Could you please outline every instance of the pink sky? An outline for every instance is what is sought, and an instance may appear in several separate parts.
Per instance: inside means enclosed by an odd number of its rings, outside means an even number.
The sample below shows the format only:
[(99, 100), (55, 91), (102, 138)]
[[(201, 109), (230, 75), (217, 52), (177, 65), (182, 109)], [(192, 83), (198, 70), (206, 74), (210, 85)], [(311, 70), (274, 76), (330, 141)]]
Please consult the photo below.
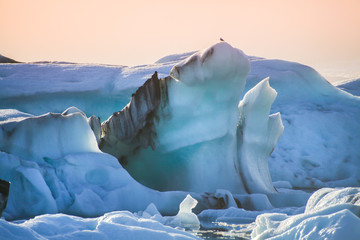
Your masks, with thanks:
[(356, 0), (280, 0), (261, 0), (253, 1), (233, 0), (201, 1), (191, 0), (174, 1), (168, 0), (141, 1), (89, 0), (0, 0), (0, 54), (22, 61), (31, 61), (50, 60), (133, 65), (151, 63), (166, 55), (202, 49), (216, 42), (221, 37), (231, 44), (243, 50), (246, 54), (272, 58), (277, 58), (301, 62), (315, 67), (352, 64), (360, 71), (360, 1)]

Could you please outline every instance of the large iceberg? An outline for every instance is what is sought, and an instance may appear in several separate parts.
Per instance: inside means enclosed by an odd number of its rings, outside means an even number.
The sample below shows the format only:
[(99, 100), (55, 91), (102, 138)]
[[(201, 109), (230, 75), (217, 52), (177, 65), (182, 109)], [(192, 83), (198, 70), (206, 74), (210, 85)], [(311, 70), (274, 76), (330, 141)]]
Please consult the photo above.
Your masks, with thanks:
[[(288, 181), (293, 187), (308, 188), (315, 188), (327, 186), (359, 186), (360, 158), (360, 151), (355, 146), (360, 145), (360, 110), (359, 97), (355, 97), (340, 90), (329, 83), (313, 69), (302, 64), (279, 60), (272, 60), (255, 57), (249, 57), (251, 70), (247, 78), (243, 95), (266, 77), (270, 76), (269, 83), (277, 92), (277, 97), (271, 107), (270, 114), (281, 112), (283, 123), (285, 127), (284, 132), (269, 160), (269, 168), (272, 179), (276, 181)], [(36, 115), (44, 114), (48, 112), (60, 112), (71, 106), (75, 106), (84, 111), (87, 116), (96, 115), (103, 121), (113, 113), (125, 107), (131, 98), (131, 94), (157, 71), (159, 79), (169, 75), (171, 68), (193, 54), (193, 52), (165, 57), (153, 64), (132, 67), (86, 64), (52, 63), (0, 64), (0, 108), (13, 108)], [(338, 86), (343, 89), (357, 95), (358, 81), (353, 81)]]
[[(226, 43), (219, 43), (200, 53), (194, 55), (173, 67), (169, 77), (159, 80), (156, 74), (136, 91), (129, 104), (122, 111), (114, 113), (100, 128), (100, 122), (94, 115), (87, 119), (85, 113), (73, 106), (62, 113), (52, 113), (36, 116), (15, 110), (0, 110), (0, 145), (1, 167), (0, 178), (13, 182), (4, 216), (8, 219), (31, 217), (39, 214), (60, 212), (82, 216), (97, 216), (113, 210), (126, 210), (137, 211), (145, 209), (150, 203), (154, 203), (163, 214), (175, 214), (180, 203), (190, 191), (199, 203), (196, 211), (206, 208), (236, 206), (231, 192), (216, 189), (226, 189), (234, 193), (275, 193), (267, 165), (267, 160), (283, 130), (279, 113), (269, 117), (270, 108), (276, 94), (266, 79), (249, 91), (239, 104), (241, 94), (249, 68), (248, 59), (242, 52)], [(171, 192), (159, 192), (146, 187), (135, 181), (132, 176), (141, 183), (158, 190), (174, 190)], [(114, 155), (117, 159), (99, 150), (98, 143), (102, 149)], [(120, 165), (118, 161), (124, 165), (131, 175)]]
[(266, 79), (250, 90), (239, 104), (241, 94), (245, 85), (245, 79), (250, 69), (248, 58), (239, 50), (222, 41), (201, 52), (196, 53), (173, 67), (169, 77), (159, 80), (156, 74), (137, 90), (130, 102), (123, 110), (115, 113), (102, 124), (102, 138), (100, 144), (101, 150), (116, 156), (134, 178), (145, 185), (158, 190), (179, 190), (199, 192), (213, 192), (217, 189), (227, 189), (234, 193), (268, 193), (275, 192), (269, 172), (267, 160), (283, 131), (280, 115), (276, 114), (269, 117), (270, 107), (276, 96), (276, 91), (272, 89)]

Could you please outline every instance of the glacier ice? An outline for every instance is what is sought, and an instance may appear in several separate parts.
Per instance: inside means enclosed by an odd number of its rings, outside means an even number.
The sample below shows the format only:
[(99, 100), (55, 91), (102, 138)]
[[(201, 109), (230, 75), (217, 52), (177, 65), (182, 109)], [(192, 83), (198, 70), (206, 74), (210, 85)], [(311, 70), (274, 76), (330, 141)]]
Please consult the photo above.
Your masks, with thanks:
[(267, 79), (249, 91), (239, 106), (239, 100), (245, 84), (245, 78), (250, 69), (247, 57), (239, 50), (222, 41), (201, 52), (194, 54), (173, 67), (169, 77), (159, 80), (156, 73), (134, 94), (130, 102), (122, 111), (116, 112), (102, 124), (102, 137), (100, 141), (101, 150), (116, 156), (123, 165), (135, 179), (149, 187), (160, 190), (180, 190), (198, 192), (214, 192), (218, 189), (227, 189), (234, 193), (249, 192), (269, 193), (274, 192), (267, 164), (267, 160), (283, 131), (280, 114), (269, 116), (270, 107), (277, 93), (269, 86)]

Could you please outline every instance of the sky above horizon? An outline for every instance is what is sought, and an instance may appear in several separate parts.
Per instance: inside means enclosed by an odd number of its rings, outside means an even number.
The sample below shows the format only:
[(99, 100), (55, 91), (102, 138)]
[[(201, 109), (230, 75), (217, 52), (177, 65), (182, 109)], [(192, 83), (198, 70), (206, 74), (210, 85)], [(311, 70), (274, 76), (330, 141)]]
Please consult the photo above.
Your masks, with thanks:
[(45, 60), (126, 65), (136, 65), (153, 63), (160, 58), (175, 53), (188, 52), (205, 48), (219, 41), (220, 37), (249, 55), (289, 60), (306, 64), (318, 69), (334, 71), (338, 68), (344, 72), (360, 72), (360, 1), (354, 0), (304, 0), (300, 1), (276, 0), (271, 1), (231, 0), (213, 1), (195, 0), (171, 1), (165, 0), (141, 1), (137, 0), (127, 1), (105, 0), (36, 0), (30, 1), (22, 0), (0, 0), (0, 54), (21, 61), (41, 61)]

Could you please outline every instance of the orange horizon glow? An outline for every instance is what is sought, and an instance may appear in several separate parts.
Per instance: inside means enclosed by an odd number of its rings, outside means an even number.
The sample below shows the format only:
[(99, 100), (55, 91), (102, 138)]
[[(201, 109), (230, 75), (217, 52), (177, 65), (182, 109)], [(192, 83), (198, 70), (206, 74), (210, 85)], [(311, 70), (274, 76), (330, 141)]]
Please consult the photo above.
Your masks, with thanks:
[(360, 1), (354, 0), (285, 1), (287, 0), (231, 1), (199, 1), (193, 0), (173, 1), (155, 0), (151, 1), (79, 0), (39, 0), (31, 1), (9, 0), (0, 0), (0, 54), (21, 61), (40, 61), (44, 60), (127, 65), (149, 64), (166, 55), (203, 49), (218, 41), (221, 37), (234, 46), (239, 48), (249, 55), (282, 59), (304, 63), (313, 66), (342, 62), (360, 64)]

